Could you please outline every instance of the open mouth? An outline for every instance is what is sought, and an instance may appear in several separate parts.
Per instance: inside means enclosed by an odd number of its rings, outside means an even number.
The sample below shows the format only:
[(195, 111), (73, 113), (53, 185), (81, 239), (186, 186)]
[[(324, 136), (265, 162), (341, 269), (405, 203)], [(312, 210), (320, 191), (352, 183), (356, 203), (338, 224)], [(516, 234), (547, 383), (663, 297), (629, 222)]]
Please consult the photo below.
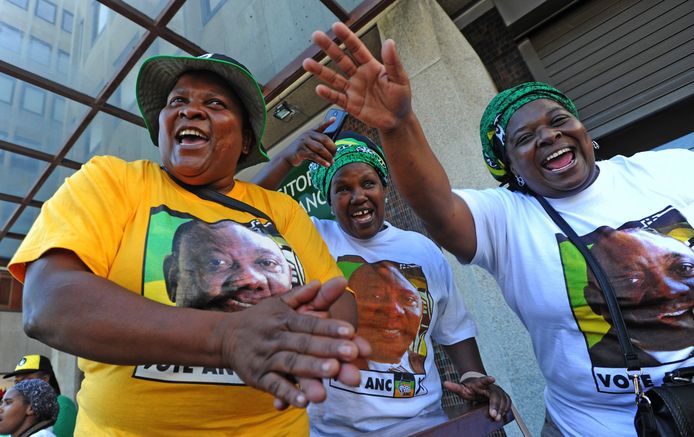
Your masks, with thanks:
[(205, 142), (209, 139), (207, 135), (201, 131), (197, 129), (193, 128), (184, 128), (177, 133), (175, 137), (179, 144), (184, 145), (197, 145)]
[(249, 308), (253, 306), (253, 304), (247, 303), (241, 301), (236, 299), (230, 298), (223, 302), (222, 305), (225, 311), (236, 311)]
[(569, 148), (565, 147), (551, 154), (542, 161), (541, 165), (545, 168), (553, 172), (558, 172), (563, 170), (571, 166), (575, 161), (575, 155), (573, 151)]
[(398, 337), (400, 334), (400, 330), (396, 329), (386, 329), (382, 330), (383, 337), (392, 339)]
[(358, 223), (367, 223), (371, 221), (373, 217), (373, 210), (368, 208), (364, 208), (366, 209), (361, 209), (351, 214), (351, 218)]
[(220, 295), (222, 296), (217, 296), (207, 302), (207, 303), (203, 309), (208, 309), (220, 311), (229, 312), (240, 311), (244, 309), (249, 308), (255, 304), (244, 302), (236, 298), (225, 295)]

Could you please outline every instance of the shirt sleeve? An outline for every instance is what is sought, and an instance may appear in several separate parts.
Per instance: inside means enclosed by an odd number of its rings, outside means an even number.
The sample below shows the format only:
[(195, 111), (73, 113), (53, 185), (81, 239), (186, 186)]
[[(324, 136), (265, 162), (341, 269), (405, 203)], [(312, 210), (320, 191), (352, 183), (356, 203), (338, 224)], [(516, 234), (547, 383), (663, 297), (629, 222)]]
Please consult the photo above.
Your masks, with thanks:
[(128, 171), (125, 161), (112, 157), (94, 157), (78, 171), (67, 179), (54, 195), (43, 205), (40, 214), (9, 264), (10, 271), (20, 282), (25, 280), (26, 264), (39, 258), (50, 249), (58, 248), (73, 251), (90, 270), (100, 276), (106, 276), (120, 244), (125, 225), (133, 213), (133, 202), (139, 197), (130, 192), (129, 187), (143, 185), (134, 180), (129, 184), (124, 183), (128, 177), (136, 177)]

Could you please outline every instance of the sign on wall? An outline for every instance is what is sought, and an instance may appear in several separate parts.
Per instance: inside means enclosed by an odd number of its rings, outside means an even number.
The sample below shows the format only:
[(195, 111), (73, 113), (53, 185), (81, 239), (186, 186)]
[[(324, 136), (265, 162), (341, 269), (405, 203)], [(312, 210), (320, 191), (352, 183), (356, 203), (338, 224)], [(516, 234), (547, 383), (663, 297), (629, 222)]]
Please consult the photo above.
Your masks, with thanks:
[(282, 182), (278, 190), (287, 194), (296, 200), (310, 216), (325, 219), (335, 219), (326, 200), (320, 192), (312, 185), (308, 170), (309, 161), (306, 161), (300, 165), (294, 168)]

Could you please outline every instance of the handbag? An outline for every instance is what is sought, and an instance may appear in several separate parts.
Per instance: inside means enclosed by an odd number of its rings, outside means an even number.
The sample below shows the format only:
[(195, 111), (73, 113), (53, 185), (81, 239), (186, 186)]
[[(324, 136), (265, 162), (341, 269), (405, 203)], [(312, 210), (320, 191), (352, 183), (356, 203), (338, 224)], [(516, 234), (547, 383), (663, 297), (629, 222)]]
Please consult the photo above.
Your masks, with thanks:
[(612, 286), (602, 268), (585, 244), (572, 228), (548, 202), (545, 198), (534, 193), (532, 194), (552, 219), (581, 253), (595, 276), (603, 292), (615, 328), (628, 375), (633, 381), (635, 391), (637, 410), (634, 420), (635, 428), (639, 437), (677, 436), (686, 437), (694, 437), (694, 367), (685, 367), (666, 373), (662, 385), (644, 391), (640, 383), (641, 368), (639, 360), (629, 336)]

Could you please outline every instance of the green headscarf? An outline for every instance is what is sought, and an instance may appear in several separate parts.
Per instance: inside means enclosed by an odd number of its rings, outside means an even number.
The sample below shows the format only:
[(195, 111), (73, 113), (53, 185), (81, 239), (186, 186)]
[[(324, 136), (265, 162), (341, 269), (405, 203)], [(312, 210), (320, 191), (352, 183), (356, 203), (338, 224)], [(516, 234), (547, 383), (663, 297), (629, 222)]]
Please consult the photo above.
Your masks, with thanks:
[(330, 186), (332, 179), (337, 171), (342, 167), (348, 164), (355, 163), (364, 163), (373, 167), (379, 176), (384, 186), (388, 185), (388, 171), (382, 150), (368, 138), (354, 132), (347, 131), (340, 133), (335, 141), (336, 151), (332, 165), (325, 167), (312, 162), (309, 166), (309, 172), (313, 186), (322, 193), (325, 199), (330, 203)]
[(503, 91), (496, 95), (489, 103), (481, 119), (480, 126), (480, 135), (482, 146), (483, 156), (488, 169), (494, 178), (503, 184), (509, 182), (512, 176), (507, 169), (503, 157), (503, 150), (505, 146), (505, 131), (511, 117), (520, 107), (534, 100), (547, 99), (555, 101), (563, 106), (578, 119), (578, 112), (572, 100), (555, 88), (545, 83), (539, 82), (527, 82)]

